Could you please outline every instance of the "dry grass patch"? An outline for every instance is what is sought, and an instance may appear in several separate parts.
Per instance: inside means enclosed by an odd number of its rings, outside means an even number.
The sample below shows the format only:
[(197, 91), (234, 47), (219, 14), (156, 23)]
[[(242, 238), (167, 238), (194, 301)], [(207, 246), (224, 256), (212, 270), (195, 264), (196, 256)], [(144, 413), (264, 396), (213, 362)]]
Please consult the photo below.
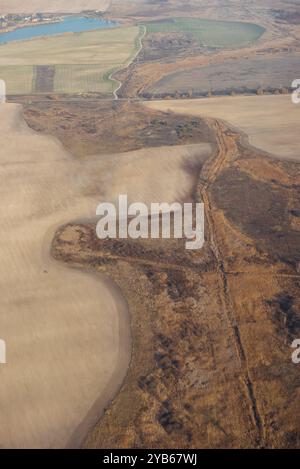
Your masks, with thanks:
[(110, 72), (116, 69), (124, 67), (133, 57), (137, 47), (137, 38), (141, 29), (137, 27), (122, 27), (102, 30), (98, 30), (80, 33), (67, 33), (63, 35), (34, 39), (26, 41), (3, 44), (0, 48), (0, 67), (1, 77), (6, 80), (9, 94), (24, 94), (39, 91), (35, 89), (34, 74), (29, 87), (29, 78), (28, 73), (38, 66), (55, 66), (54, 88), (52, 92), (63, 93), (98, 92), (109, 95), (116, 84), (109, 79)]
[(150, 108), (162, 111), (172, 111), (176, 113), (217, 118), (225, 121), (244, 133), (248, 138), (250, 144), (279, 158), (284, 158), (300, 161), (300, 137), (299, 128), (300, 106), (292, 103), (290, 95), (274, 96), (247, 96), (211, 98), (196, 100), (173, 100), (152, 102), (147, 104)]

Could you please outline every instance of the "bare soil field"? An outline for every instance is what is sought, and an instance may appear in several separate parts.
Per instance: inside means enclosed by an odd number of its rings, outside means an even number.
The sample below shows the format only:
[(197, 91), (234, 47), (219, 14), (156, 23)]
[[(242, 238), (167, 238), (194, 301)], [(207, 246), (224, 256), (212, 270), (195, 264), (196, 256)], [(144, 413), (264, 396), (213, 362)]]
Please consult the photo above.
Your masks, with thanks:
[[(8, 94), (17, 95), (31, 93), (44, 93), (48, 92), (57, 93), (73, 93), (96, 92), (111, 96), (115, 83), (108, 78), (112, 71), (126, 66), (132, 59), (137, 48), (137, 39), (140, 33), (140, 27), (122, 27), (78, 33), (72, 33), (23, 41), (20, 45), (19, 41), (1, 45), (0, 64), (0, 76), (6, 81)], [(40, 67), (52, 67), (51, 80), (49, 80), (49, 73), (39, 74)]]
[(232, 93), (242, 94), (249, 93), (255, 93), (259, 90), (272, 92), (290, 88), (292, 82), (298, 74), (300, 59), (300, 53), (293, 53), (264, 55), (246, 59), (230, 59), (226, 61), (185, 71), (179, 71), (166, 76), (150, 87), (147, 91), (152, 97), (160, 97), (188, 94), (207, 96), (208, 93), (219, 95), (229, 95)]
[(13, 13), (28, 13), (45, 12), (49, 13), (54, 12), (73, 13), (80, 12), (84, 10), (95, 10), (106, 11), (110, 4), (110, 0), (26, 0), (26, 2), (19, 0), (2, 0), (0, 7), (0, 14)]
[(262, 448), (295, 448), (299, 446), (299, 384), (298, 368), (292, 363), (290, 345), (300, 330), (299, 307), (299, 227), (296, 223), (299, 210), (299, 164), (273, 159), (252, 148), (244, 147), (240, 135), (219, 122), (208, 120), (215, 133), (218, 149), (216, 156), (205, 161), (200, 167), (193, 192), (194, 200), (206, 202), (206, 243), (201, 251), (187, 252), (181, 240), (119, 240), (101, 241), (96, 237), (94, 224), (70, 224), (58, 230), (53, 245), (53, 257), (70, 265), (75, 264), (108, 275), (119, 285), (128, 303), (131, 316), (134, 346), (131, 365), (123, 388), (89, 436), (84, 446), (90, 448)]
[[(39, 135), (29, 129), (23, 119), (21, 106), (1, 104), (0, 109), (1, 170), (2, 190), (0, 210), (2, 220), (1, 235), (1, 313), (0, 322), (1, 334), (6, 341), (8, 362), (1, 370), (0, 394), (2, 403), (1, 414), (0, 447), (51, 447), (78, 446), (89, 426), (101, 413), (103, 407), (120, 385), (130, 358), (130, 334), (126, 317), (127, 311), (126, 305), (112, 285), (97, 278), (77, 271), (67, 270), (51, 260), (50, 247), (53, 231), (67, 219), (93, 215), (97, 196), (92, 197), (86, 194), (88, 185), (84, 179), (78, 180), (80, 169), (75, 167), (71, 157), (55, 139)], [(90, 409), (94, 406), (93, 415), (89, 415)]]
[(206, 116), (221, 119), (227, 122), (244, 133), (245, 137), (251, 145), (279, 158), (288, 159), (292, 159), (296, 161), (300, 161), (300, 139), (299, 126), (300, 106), (293, 104), (290, 95), (284, 95), (282, 96), (244, 96), (230, 97), (210, 98), (198, 100), (173, 100), (150, 102), (146, 104), (152, 109), (163, 111), (172, 111), (177, 113), (202, 117)]
[[(6, 341), (8, 362), (1, 370), (0, 396), (2, 404), (1, 411), (0, 447), (53, 447), (78, 446), (101, 415), (104, 408), (117, 392), (126, 374), (130, 359), (130, 335), (127, 305), (116, 286), (102, 277), (91, 275), (81, 270), (68, 269), (52, 260), (50, 254), (53, 235), (57, 228), (70, 220), (93, 219), (97, 205), (102, 201), (115, 200), (121, 188), (133, 198), (137, 193), (141, 200), (153, 200), (154, 195), (160, 200), (173, 201), (183, 197), (190, 197), (194, 181), (189, 164), (202, 163), (212, 154), (209, 144), (147, 150), (104, 157), (94, 156), (84, 161), (73, 158), (56, 139), (38, 134), (27, 127), (19, 105), (3, 104), (0, 108), (1, 171), (2, 189), (0, 209), (1, 219), (1, 310), (0, 321), (1, 337)], [(73, 232), (64, 234), (64, 241), (68, 244), (73, 238)], [(156, 183), (148, 184), (147, 174)]]
[(229, 2), (225, 0), (211, 0), (210, 2), (198, 0), (190, 0), (186, 3), (181, 0), (170, 0), (166, 1), (154, 0), (113, 0), (109, 10), (112, 14), (124, 17), (129, 17), (147, 19), (155, 18), (155, 20), (173, 16), (187, 16), (208, 19), (218, 20), (253, 21), (269, 22), (270, 15), (273, 10), (280, 9), (287, 11), (293, 11), (298, 5), (294, 2), (290, 3), (285, 0), (265, 0), (263, 3), (258, 0), (243, 2), (236, 0), (232, 0)]
[(89, 155), (125, 152), (154, 147), (182, 145), (186, 144), (209, 143), (215, 141), (212, 132), (203, 120), (193, 117), (153, 111), (139, 104), (121, 101), (107, 101), (87, 100), (64, 102), (55, 100), (43, 102), (39, 100), (28, 102), (28, 98), (24, 96), (24, 116), (29, 126), (36, 131), (44, 132), (60, 139), (65, 148), (78, 157), (84, 159)]

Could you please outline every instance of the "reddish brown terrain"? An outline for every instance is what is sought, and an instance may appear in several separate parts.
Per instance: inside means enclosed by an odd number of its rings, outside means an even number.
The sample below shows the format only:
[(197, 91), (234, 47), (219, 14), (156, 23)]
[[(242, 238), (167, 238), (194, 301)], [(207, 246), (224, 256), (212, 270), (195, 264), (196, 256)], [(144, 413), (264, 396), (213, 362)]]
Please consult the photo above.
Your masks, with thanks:
[[(300, 43), (299, 3), (281, 0), (213, 1), (186, 0), (112, 0), (104, 15), (125, 24), (144, 24), (151, 20), (162, 21), (181, 16), (214, 20), (250, 22), (266, 29), (259, 39), (242, 47), (207, 47), (185, 32), (147, 32), (142, 40), (142, 49), (130, 65), (111, 75), (120, 85), (113, 99), (105, 99), (97, 93), (57, 94), (10, 96), (8, 100), (23, 103), (25, 121), (34, 131), (57, 138), (68, 154), (68, 158), (83, 170), (78, 175), (78, 186), (85, 182), (83, 197), (114, 197), (126, 188), (132, 199), (140, 201), (166, 197), (170, 201), (205, 202), (206, 223), (204, 248), (198, 251), (186, 251), (184, 240), (99, 240), (96, 235), (96, 221), (84, 215), (75, 221), (72, 210), (47, 246), (57, 265), (87, 274), (104, 274), (128, 305), (131, 334), (131, 359), (127, 374), (118, 392), (111, 395), (103, 414), (85, 437), (83, 448), (298, 448), (300, 443), (300, 390), (299, 367), (291, 360), (293, 340), (300, 337), (300, 160), (281, 159), (275, 151), (267, 153), (247, 143), (247, 136), (217, 115), (200, 115), (168, 108), (168, 102), (198, 97), (216, 95), (213, 100), (224, 99), (217, 95), (255, 94), (259, 111), (264, 108), (263, 94), (289, 94), (292, 78), (297, 78)], [(47, 68), (39, 70), (38, 90), (46, 94), (51, 87), (52, 71)], [(142, 100), (160, 99), (161, 109), (149, 108)], [(95, 170), (85, 174), (84, 169), (90, 161)], [(291, 121), (282, 113), (283, 124)]]
[(300, 259), (300, 239), (297, 214), (300, 210), (298, 194), (300, 179), (299, 164), (279, 162), (244, 147), (237, 135), (218, 122), (208, 121), (217, 143), (217, 154), (202, 165), (194, 191), (194, 198), (205, 202), (207, 219), (206, 228), (207, 241), (204, 250), (190, 254), (185, 250), (182, 242), (174, 241), (100, 241), (96, 238), (94, 225), (67, 225), (59, 230), (53, 244), (53, 257), (76, 267), (86, 267), (106, 274), (120, 286), (129, 306), (134, 347), (130, 369), (122, 390), (85, 443), (89, 447), (296, 447), (299, 443), (298, 395), (299, 391), (298, 369), (291, 361), (290, 345), (299, 332), (300, 325), (298, 292), (300, 281), (298, 266)]

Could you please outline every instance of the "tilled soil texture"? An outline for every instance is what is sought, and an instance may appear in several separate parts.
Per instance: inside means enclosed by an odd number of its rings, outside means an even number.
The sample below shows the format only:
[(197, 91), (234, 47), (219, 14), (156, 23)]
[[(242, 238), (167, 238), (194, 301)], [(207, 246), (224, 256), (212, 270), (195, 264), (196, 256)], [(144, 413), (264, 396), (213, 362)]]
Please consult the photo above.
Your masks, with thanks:
[[(53, 244), (53, 257), (76, 267), (83, 267), (106, 274), (120, 286), (129, 306), (133, 340), (133, 353), (130, 369), (121, 392), (107, 409), (103, 418), (90, 434), (86, 442), (87, 447), (199, 448), (298, 447), (300, 442), (299, 425), (299, 368), (291, 360), (291, 343), (300, 331), (299, 300), (300, 275), (298, 269), (299, 243), (289, 241), (287, 249), (285, 238), (297, 236), (299, 207), (295, 201), (299, 199), (299, 176), (297, 163), (279, 162), (242, 146), (238, 136), (219, 122), (209, 121), (219, 147), (215, 160), (208, 160), (202, 168), (194, 193), (195, 201), (203, 200), (206, 208), (206, 244), (202, 251), (186, 252), (183, 241), (143, 240), (136, 241), (124, 240), (101, 241), (96, 238), (94, 225), (67, 225), (58, 231)], [(287, 210), (285, 191), (289, 191), (290, 206)], [(267, 236), (267, 225), (275, 235)], [(274, 216), (278, 222), (274, 231)]]

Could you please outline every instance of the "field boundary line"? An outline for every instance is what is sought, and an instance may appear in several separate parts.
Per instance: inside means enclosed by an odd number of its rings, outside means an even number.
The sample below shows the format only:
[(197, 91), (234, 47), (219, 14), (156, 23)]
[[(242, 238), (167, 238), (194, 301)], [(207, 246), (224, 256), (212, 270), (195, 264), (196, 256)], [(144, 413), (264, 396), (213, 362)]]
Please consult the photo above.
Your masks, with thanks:
[(214, 119), (212, 124), (215, 131), (218, 149), (217, 157), (212, 163), (208, 165), (204, 184), (201, 183), (198, 188), (198, 193), (206, 208), (206, 218), (211, 248), (215, 258), (217, 270), (219, 275), (220, 297), (223, 308), (224, 314), (230, 328), (234, 345), (236, 350), (236, 355), (240, 364), (241, 375), (245, 388), (245, 395), (251, 414), (252, 420), (257, 432), (257, 446), (262, 447), (265, 442), (265, 430), (263, 417), (261, 416), (254, 387), (248, 365), (247, 354), (242, 339), (239, 324), (236, 318), (234, 302), (230, 288), (224, 263), (224, 257), (217, 238), (217, 234), (213, 204), (210, 190), (212, 185), (217, 179), (219, 175), (228, 164), (235, 157), (237, 150), (237, 145), (235, 139), (226, 135), (227, 126), (222, 121)]
[[(130, 66), (140, 53), (143, 47), (143, 43), (142, 42), (146, 34), (147, 30), (145, 26), (140, 24), (139, 29), (139, 33), (137, 38), (138, 46), (137, 51), (132, 55), (134, 56), (130, 57), (128, 63), (123, 66), (125, 67), (121, 67), (114, 70), (109, 74), (108, 79), (109, 80), (116, 83), (117, 84), (117, 88), (113, 91), (114, 99), (114, 100), (118, 100), (119, 99), (118, 94), (118, 92), (122, 86), (122, 82), (112, 76), (118, 72), (125, 70)], [(143, 30), (142, 35), (141, 32), (142, 28)]]

